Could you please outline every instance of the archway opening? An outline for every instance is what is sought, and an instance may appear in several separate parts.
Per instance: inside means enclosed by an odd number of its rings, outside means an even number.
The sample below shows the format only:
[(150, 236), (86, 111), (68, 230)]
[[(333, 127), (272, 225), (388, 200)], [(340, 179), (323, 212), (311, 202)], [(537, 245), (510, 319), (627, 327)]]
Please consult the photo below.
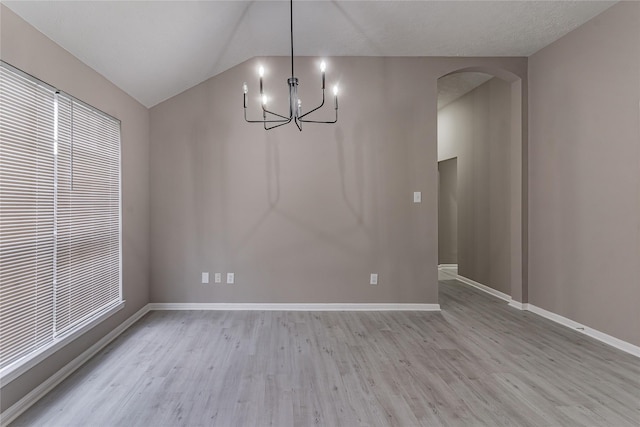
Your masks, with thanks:
[(521, 80), (511, 74), (493, 70), (467, 68), (450, 73), (438, 79), (438, 140), (439, 204), (438, 239), (439, 275), (441, 279), (456, 278), (516, 305), (526, 301), (526, 283), (523, 279), (523, 174), (522, 87)]

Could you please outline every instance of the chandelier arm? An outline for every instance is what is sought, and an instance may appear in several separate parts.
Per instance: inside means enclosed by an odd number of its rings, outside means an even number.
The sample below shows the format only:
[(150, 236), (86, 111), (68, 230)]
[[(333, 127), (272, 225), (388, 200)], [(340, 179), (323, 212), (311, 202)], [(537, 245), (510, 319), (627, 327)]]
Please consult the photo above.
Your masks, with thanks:
[(266, 130), (270, 130), (287, 124), (291, 122), (291, 119), (288, 120), (284, 122), (273, 126), (267, 127), (266, 123), (264, 123), (264, 129)]
[(249, 123), (288, 123), (292, 120), (256, 120), (244, 119)]
[[(280, 116), (283, 120), (278, 119), (270, 120), (266, 120), (266, 118), (262, 120), (252, 120), (247, 118), (247, 117), (247, 116), (246, 93), (244, 96), (244, 118), (246, 122), (251, 123), (288, 123), (291, 121), (291, 117), (288, 117)], [(279, 116), (279, 115), (272, 113), (263, 108), (263, 112), (268, 112), (277, 116)]]
[(298, 131), (302, 131), (302, 127), (301, 123), (297, 117), (295, 120), (295, 123), (297, 127), (300, 130)]
[(336, 111), (335, 119), (332, 121), (324, 121), (306, 120), (300, 120), (301, 122), (306, 123), (310, 123), (329, 124), (333, 124), (337, 123), (338, 117), (338, 111), (336, 108), (335, 112)]
[(292, 119), (292, 115), (291, 115), (288, 117), (272, 112), (263, 107), (262, 106), (263, 112), (264, 112), (268, 113), (286, 120), (290, 120), (289, 121)]
[(325, 103), (325, 92), (323, 89), (322, 93), (323, 93), (322, 99), (322, 103), (317, 107), (313, 109), (298, 117), (299, 120), (303, 121), (305, 120), (302, 120), (304, 117), (316, 111), (321, 108), (322, 108)]
[(246, 109), (244, 111), (244, 117), (246, 122), (251, 123), (288, 123), (292, 120), (289, 118), (285, 118), (285, 120), (280, 119), (268, 120), (252, 120), (247, 118)]

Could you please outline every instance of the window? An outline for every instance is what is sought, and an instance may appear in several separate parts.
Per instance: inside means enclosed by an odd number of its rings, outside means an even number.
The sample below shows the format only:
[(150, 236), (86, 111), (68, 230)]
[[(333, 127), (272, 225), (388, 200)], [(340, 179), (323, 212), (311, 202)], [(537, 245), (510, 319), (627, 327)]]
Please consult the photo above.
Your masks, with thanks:
[(121, 277), (120, 162), (120, 122), (113, 118), (1, 62), (0, 67), (0, 374), (6, 382), (5, 374), (67, 339), (73, 334), (122, 305)]

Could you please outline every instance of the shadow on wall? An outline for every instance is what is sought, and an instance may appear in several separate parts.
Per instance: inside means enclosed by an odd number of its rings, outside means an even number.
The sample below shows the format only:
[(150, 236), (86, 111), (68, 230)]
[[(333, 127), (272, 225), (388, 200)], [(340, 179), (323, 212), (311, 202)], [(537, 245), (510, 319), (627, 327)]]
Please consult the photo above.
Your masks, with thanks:
[(340, 127), (336, 127), (334, 134), (337, 146), (338, 162), (340, 174), (342, 196), (345, 203), (351, 211), (359, 226), (364, 226), (363, 219), (363, 205), (364, 201), (363, 186), (364, 184), (362, 139), (358, 138), (354, 139), (354, 165), (353, 169), (355, 173), (355, 177), (356, 199), (355, 203), (350, 200), (347, 192), (346, 175), (346, 169), (344, 133)]
[(272, 133), (267, 133), (265, 146), (265, 164), (266, 178), (265, 182), (267, 197), (267, 203), (268, 205), (253, 225), (249, 226), (244, 236), (239, 238), (236, 248), (239, 251), (250, 242), (251, 238), (255, 235), (260, 227), (264, 224), (267, 219), (277, 208), (278, 203), (280, 199), (280, 164), (279, 145), (277, 140)]
[(374, 237), (367, 231), (364, 221), (363, 213), (364, 197), (364, 176), (362, 140), (355, 138), (352, 148), (352, 155), (348, 155), (343, 131), (338, 125), (333, 132), (335, 144), (335, 162), (337, 166), (341, 198), (353, 219), (352, 225), (339, 229), (325, 230), (307, 219), (296, 210), (281, 205), (281, 168), (280, 141), (277, 134), (272, 132), (265, 132), (264, 156), (265, 162), (265, 175), (264, 188), (266, 192), (266, 206), (256, 220), (242, 230), (233, 247), (235, 252), (241, 252), (259, 233), (260, 228), (264, 226), (272, 215), (276, 215), (281, 219), (285, 219), (288, 224), (342, 250), (356, 254), (360, 254), (360, 249), (345, 243), (343, 236), (364, 231), (370, 238)]

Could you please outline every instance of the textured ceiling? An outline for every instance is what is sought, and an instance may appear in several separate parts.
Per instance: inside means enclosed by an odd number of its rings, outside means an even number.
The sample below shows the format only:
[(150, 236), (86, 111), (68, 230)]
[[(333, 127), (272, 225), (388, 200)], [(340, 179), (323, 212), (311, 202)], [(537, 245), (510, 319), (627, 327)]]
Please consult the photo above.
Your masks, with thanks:
[[(107, 1), (2, 1), (8, 7), (64, 48), (148, 107), (152, 106), (252, 57), (289, 54), (289, 3), (281, 1)], [(316, 56), (528, 56), (605, 10), (615, 2), (575, 1), (295, 1), (294, 6), (295, 55)]]

